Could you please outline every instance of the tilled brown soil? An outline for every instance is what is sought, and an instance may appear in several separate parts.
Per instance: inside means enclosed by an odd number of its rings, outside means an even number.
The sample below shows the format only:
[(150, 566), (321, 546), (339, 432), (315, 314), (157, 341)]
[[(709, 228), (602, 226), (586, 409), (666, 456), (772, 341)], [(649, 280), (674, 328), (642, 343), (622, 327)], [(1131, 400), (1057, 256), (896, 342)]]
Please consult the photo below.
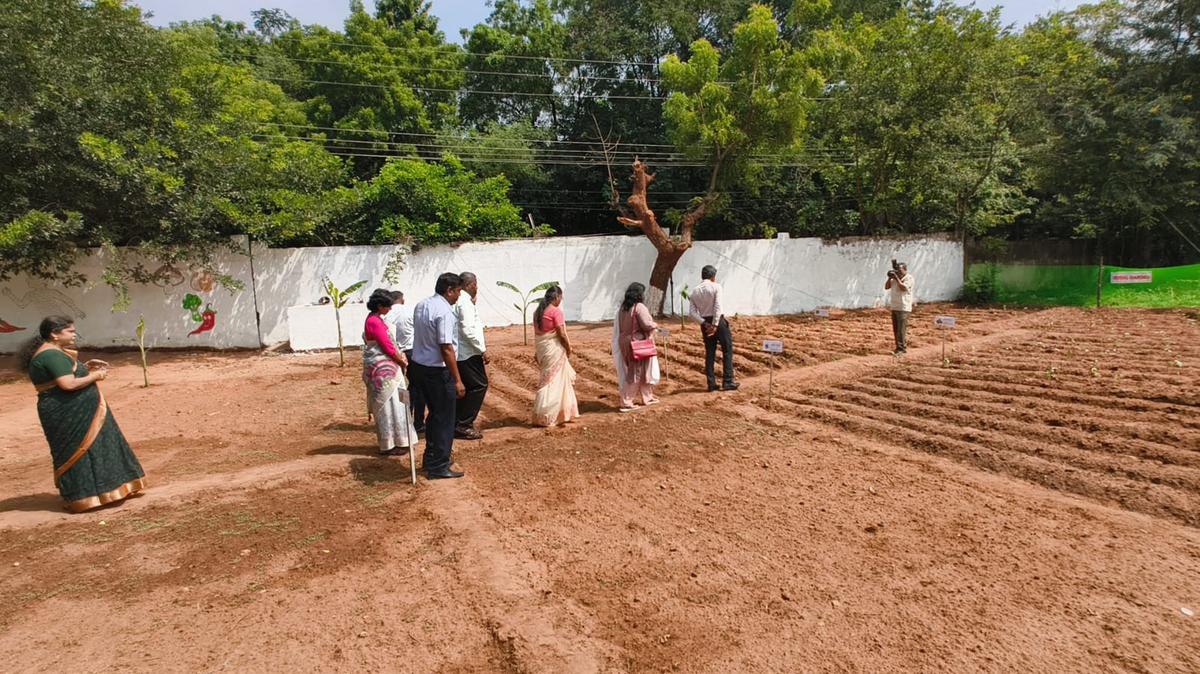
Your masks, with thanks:
[[(910, 355), (891, 358), (888, 316), (878, 311), (734, 320), (742, 391), (705, 394), (698, 331), (672, 326), (660, 407), (617, 415), (607, 326), (571, 326), (583, 419), (562, 429), (531, 429), (527, 422), (537, 375), (519, 330), (489, 331), (492, 359), (482, 441), (455, 443), (464, 480), (409, 485), (407, 460), (377, 458), (365, 416), (357, 367), (336, 368), (337, 354), (155, 354), (151, 389), (142, 389), (133, 354), (118, 354), (105, 393), (153, 481), (150, 493), (122, 505), (72, 517), (59, 511), (30, 386), (14, 376), (0, 383), (0, 477), (0, 655), (10, 672), (122, 667), (140, 671), (913, 671), (1199, 671), (1200, 605), (1200, 328), (1185, 312), (1057, 310), (1026, 312), (931, 306), (914, 315)], [(784, 339), (787, 351), (774, 365), (754, 347), (765, 339)], [(930, 323), (937, 312), (955, 315), (960, 326), (943, 336)]]

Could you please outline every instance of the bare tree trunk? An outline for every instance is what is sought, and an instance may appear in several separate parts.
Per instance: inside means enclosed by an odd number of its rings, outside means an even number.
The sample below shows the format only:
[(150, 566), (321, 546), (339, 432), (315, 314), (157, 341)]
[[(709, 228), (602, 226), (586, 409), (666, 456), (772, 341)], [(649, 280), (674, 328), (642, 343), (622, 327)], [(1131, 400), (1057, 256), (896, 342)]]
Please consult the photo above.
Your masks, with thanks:
[(658, 223), (656, 215), (648, 206), (647, 187), (654, 179), (654, 175), (647, 172), (643, 163), (635, 159), (633, 166), (633, 190), (627, 201), (633, 217), (621, 216), (617, 218), (625, 226), (642, 231), (658, 252), (650, 278), (647, 306), (655, 316), (662, 316), (664, 302), (672, 272), (683, 255), (692, 245), (692, 237), (695, 225), (703, 216), (714, 197), (708, 194), (697, 207), (685, 214), (681, 222), (679, 240), (672, 240)]
[(673, 249), (671, 250), (659, 250), (649, 280), (649, 287), (646, 300), (648, 308), (657, 316), (663, 315), (663, 308), (671, 276), (675, 267), (687, 249)]

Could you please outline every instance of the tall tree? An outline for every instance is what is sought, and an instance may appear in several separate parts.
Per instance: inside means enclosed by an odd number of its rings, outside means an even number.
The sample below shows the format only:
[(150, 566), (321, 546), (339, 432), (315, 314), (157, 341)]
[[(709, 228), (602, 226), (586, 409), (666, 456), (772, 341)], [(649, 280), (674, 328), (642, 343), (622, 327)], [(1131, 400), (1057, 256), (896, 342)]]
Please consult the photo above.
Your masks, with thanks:
[[(0, 279), (22, 272), (45, 278), (79, 282), (71, 264), (82, 249), (101, 245), (134, 246), (154, 259), (203, 261), (231, 235), (249, 233), (259, 238), (279, 240), (310, 228), (324, 216), (320, 195), (345, 178), (341, 162), (312, 143), (289, 139), (276, 125), (305, 122), (302, 110), (275, 85), (256, 79), (246, 66), (229, 64), (219, 56), (216, 33), (210, 30), (157, 30), (144, 23), (138, 10), (113, 1), (84, 4), (72, 0), (0, 4), (0, 161), (6, 168), (0, 175)], [(105, 277), (115, 285), (147, 278), (144, 268), (115, 261)]]
[(806, 49), (833, 83), (812, 122), (816, 149), (810, 161), (841, 207), (830, 210), (829, 215), (853, 209), (859, 234), (954, 230), (960, 232), (979, 231), (1014, 218), (1025, 208), (1020, 185), (1020, 149), (1015, 135), (1023, 122), (1026, 84), (1015, 37), (1002, 31), (997, 14), (945, 6), (931, 13), (904, 9), (879, 23), (835, 20), (828, 29), (812, 31)]
[(521, 122), (531, 127), (556, 126), (560, 104), (558, 87), (566, 83), (571, 66), (562, 60), (566, 55), (566, 32), (550, 0), (534, 0), (526, 6), (518, 0), (496, 0), (487, 22), (478, 24), (466, 34), (466, 91), (461, 102), (461, 114), (464, 122), (482, 128), (494, 122), (506, 123)]
[(1028, 31), (1043, 44), (1070, 39), (1072, 70), (1043, 88), (1047, 94), (1034, 101), (1045, 122), (1044, 144), (1039, 145), (1036, 186), (1039, 202), (1033, 217), (1019, 224), (1013, 235), (1066, 236), (1098, 240), (1108, 259), (1132, 265), (1179, 263), (1200, 259), (1200, 221), (1195, 214), (1200, 198), (1200, 35), (1200, 4), (1193, 0), (1140, 0), (1126, 4), (1108, 3), (1049, 18)]
[(672, 54), (661, 68), (670, 95), (663, 109), (672, 141), (681, 154), (704, 165), (708, 175), (703, 193), (692, 202), (680, 217), (677, 237), (671, 238), (650, 206), (649, 186), (655, 178), (640, 160), (633, 163), (632, 193), (618, 220), (627, 227), (642, 231), (655, 247), (658, 255), (651, 271), (648, 307), (660, 314), (670, 276), (680, 257), (692, 246), (696, 225), (715, 207), (729, 184), (753, 184), (760, 172), (760, 164), (798, 150), (803, 142), (808, 112), (823, 83), (820, 74), (810, 67), (804, 54), (791, 49), (780, 37), (777, 21), (768, 7), (756, 4), (734, 30), (732, 42), (725, 59), (705, 38), (693, 42), (687, 62)]
[(433, 134), (457, 124), (457, 96), (462, 84), (462, 52), (457, 46), (448, 44), (424, 4), (416, 3), (382, 6), (380, 17), (368, 15), (360, 0), (353, 0), (343, 33), (314, 25), (287, 31), (271, 42), (297, 67), (299, 76), (281, 83), (285, 90), (304, 102), (311, 126), (339, 128), (307, 132), (325, 138), (332, 151), (352, 156), (359, 177), (373, 176), (382, 165), (382, 157), (395, 151), (398, 143), (418, 147), (424, 156), (437, 157), (443, 149)]

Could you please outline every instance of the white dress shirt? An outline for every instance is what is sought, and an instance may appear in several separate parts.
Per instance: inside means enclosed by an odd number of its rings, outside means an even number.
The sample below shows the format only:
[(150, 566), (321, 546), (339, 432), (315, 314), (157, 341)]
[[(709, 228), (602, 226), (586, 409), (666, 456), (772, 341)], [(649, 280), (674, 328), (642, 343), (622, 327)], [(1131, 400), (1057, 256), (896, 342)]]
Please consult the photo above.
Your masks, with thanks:
[(475, 301), (464, 291), (455, 306), (455, 314), (458, 320), (459, 340), (459, 345), (457, 353), (457, 361), (464, 361), (475, 356), (482, 355), (486, 350), (483, 325), (480, 319)]
[(690, 316), (699, 323), (704, 323), (706, 318), (711, 317), (714, 325), (719, 324), (723, 311), (720, 300), (721, 287), (716, 281), (706, 280), (689, 294)]
[(413, 349), (413, 311), (410, 305), (404, 304), (394, 304), (386, 319), (393, 329), (393, 339), (398, 349), (405, 352)]

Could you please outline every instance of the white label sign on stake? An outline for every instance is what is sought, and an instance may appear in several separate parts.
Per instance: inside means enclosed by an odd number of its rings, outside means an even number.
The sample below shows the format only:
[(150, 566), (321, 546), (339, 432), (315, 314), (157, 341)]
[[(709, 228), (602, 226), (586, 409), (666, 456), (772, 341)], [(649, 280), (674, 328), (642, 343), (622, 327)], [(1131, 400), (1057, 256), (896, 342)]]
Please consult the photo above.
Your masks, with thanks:
[(776, 340), (764, 340), (762, 348), (762, 351), (775, 354), (780, 354), (784, 352), (784, 346), (782, 341)]
[(828, 308), (819, 308), (814, 310), (815, 316), (822, 318), (828, 318), (830, 315)]
[(934, 324), (939, 327), (946, 328), (952, 328), (956, 327), (956, 318), (951, 316), (936, 316), (934, 320)]
[(1113, 284), (1134, 284), (1153, 283), (1153, 278), (1152, 271), (1136, 271), (1132, 272), (1111, 272), (1109, 281)]

